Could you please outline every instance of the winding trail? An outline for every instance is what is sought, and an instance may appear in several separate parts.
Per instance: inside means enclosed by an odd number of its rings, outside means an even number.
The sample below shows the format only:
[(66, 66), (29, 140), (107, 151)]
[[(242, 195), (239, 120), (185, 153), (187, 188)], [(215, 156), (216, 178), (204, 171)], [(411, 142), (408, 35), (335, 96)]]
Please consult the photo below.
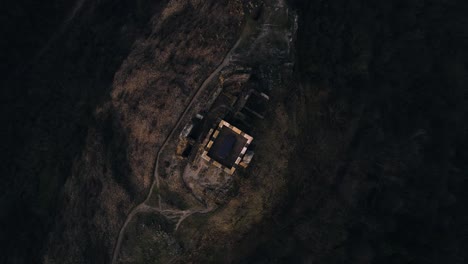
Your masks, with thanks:
[(148, 193), (146, 199), (131, 210), (119, 232), (119, 234), (113, 251), (112, 264), (116, 263), (118, 254), (120, 250), (124, 232), (128, 224), (137, 213), (146, 212), (157, 212), (162, 214), (169, 218), (175, 218), (180, 217), (176, 225), (175, 230), (177, 230), (182, 221), (186, 219), (189, 216), (198, 213), (207, 213), (213, 210), (213, 208), (208, 208), (201, 210), (172, 210), (170, 209), (162, 210), (160, 193), (158, 196), (158, 208), (150, 206), (146, 204), (150, 198), (155, 187), (159, 188), (160, 183), (158, 171), (160, 158), (161, 154), (186, 115), (198, 98), (206, 88), (209, 83), (218, 75), (221, 70), (231, 62), (233, 54), (243, 39), (242, 34), (241, 34), (238, 40), (225, 56), (222, 62), (218, 66), (203, 82), (192, 97), (177, 121), (170, 133), (166, 138), (157, 153), (154, 170), (152, 183)]
[[(214, 77), (218, 75), (221, 70), (229, 63), (231, 62), (231, 57), (235, 50), (238, 46), (242, 40), (242, 37), (240, 37), (235, 44), (227, 54), (222, 62), (210, 75), (201, 85), (193, 96), (181, 115), (170, 133), (166, 138), (159, 150), (157, 154), (156, 163), (155, 161), (154, 177), (153, 182), (149, 191), (148, 195), (143, 203), (145, 203), (149, 200), (155, 186), (159, 188), (159, 177), (158, 173), (159, 163), (160, 156), (164, 149), (167, 144), (192, 106), (201, 93), (205, 90), (206, 86), (212, 81)], [(159, 208), (161, 208), (161, 199), (158, 193), (159, 203)]]

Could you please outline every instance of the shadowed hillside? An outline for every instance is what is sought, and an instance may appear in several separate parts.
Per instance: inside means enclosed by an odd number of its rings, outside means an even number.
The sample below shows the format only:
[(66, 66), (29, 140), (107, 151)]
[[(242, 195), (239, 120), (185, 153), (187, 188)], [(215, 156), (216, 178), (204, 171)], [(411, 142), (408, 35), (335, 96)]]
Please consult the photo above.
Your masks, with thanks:
[(390, 1), (380, 4), (363, 1), (294, 1), (294, 5), (300, 13), (297, 45), (298, 63), (296, 70), (300, 87), (299, 92), (304, 99), (300, 142), (290, 163), (290, 193), (288, 201), (245, 242), (261, 235), (263, 242), (257, 247), (247, 246), (252, 252), (246, 263), (465, 263), (467, 259), (466, 250), (468, 246), (466, 224), (468, 217), (466, 210), (467, 196), (465, 192), (468, 155), (468, 88), (467, 17), (468, 5), (462, 1)]
[(22, 1), (7, 4), (2, 17), (2, 32), (7, 41), (2, 42), (2, 73), (2, 134), (4, 138), (2, 149), (1, 243), (3, 253), (0, 258), (1, 263), (77, 263), (104, 263), (109, 260), (118, 230), (131, 207), (145, 195), (151, 180), (156, 149), (191, 93), (219, 63), (237, 38), (242, 16), (242, 6), (236, 1), (177, 2), (179, 1), (79, 1), (65, 5), (56, 1), (37, 3)]
[[(74, 1), (70, 2), (21, 0), (2, 4), (0, 58), (2, 160), (0, 183), (0, 263), (110, 263), (113, 256), (123, 263), (153, 262), (304, 263), (468, 263), (467, 225), (468, 115), (468, 4), (460, 0), (449, 1), (435, 0), (347, 1), (289, 0), (294, 12), (281, 1), (199, 0)], [(229, 188), (224, 188), (213, 208), (190, 208), (181, 197), (199, 199), (175, 176), (161, 177), (161, 186), (148, 193), (154, 177), (156, 154), (195, 93), (208, 76), (214, 76), (209, 91), (223, 91), (224, 100), (236, 100), (240, 93), (232, 96), (225, 90), (257, 87), (270, 94), (265, 117), (253, 122), (255, 156), (247, 169), (235, 173)], [(212, 92), (208, 92), (191, 111), (209, 116), (205, 108)], [(244, 71), (248, 68), (245, 80), (224, 78), (228, 70)], [(129, 221), (127, 231), (122, 228), (132, 209), (141, 204), (141, 212)], [(124, 230), (121, 250), (115, 250), (120, 230)], [(229, 52), (239, 38), (242, 42), (237, 53)], [(176, 133), (169, 146), (178, 146), (180, 134)], [(196, 190), (203, 195), (212, 191), (204, 185)], [(162, 157), (172, 157), (174, 150), (169, 148)], [(168, 159), (164, 161), (164, 170), (173, 168)], [(148, 194), (152, 198), (149, 204), (142, 203)]]

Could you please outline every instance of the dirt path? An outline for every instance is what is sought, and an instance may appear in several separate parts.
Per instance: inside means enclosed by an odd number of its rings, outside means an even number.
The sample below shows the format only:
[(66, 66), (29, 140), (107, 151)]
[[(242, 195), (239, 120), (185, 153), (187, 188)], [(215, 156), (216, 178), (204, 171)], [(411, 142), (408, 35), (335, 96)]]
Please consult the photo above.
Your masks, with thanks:
[[(152, 193), (155, 186), (159, 188), (159, 177), (158, 172), (160, 155), (169, 141), (192, 106), (199, 96), (205, 89), (208, 84), (212, 81), (214, 77), (218, 75), (221, 70), (231, 61), (231, 56), (242, 40), (241, 36), (235, 44), (227, 54), (222, 62), (201, 85), (193, 96), (181, 115), (170, 133), (163, 143), (157, 154), (154, 172), (154, 179), (148, 194), (144, 202), (145, 204), (150, 198)], [(161, 209), (161, 198), (158, 193), (159, 207)]]
[(152, 184), (145, 200), (132, 209), (119, 232), (118, 238), (113, 250), (112, 264), (116, 263), (118, 254), (120, 250), (121, 245), (124, 232), (128, 224), (138, 212), (158, 212), (172, 219), (180, 217), (175, 228), (177, 230), (182, 221), (192, 214), (199, 213), (207, 213), (213, 210), (213, 208), (208, 208), (201, 210), (174, 210), (170, 209), (162, 210), (161, 203), (161, 197), (158, 193), (158, 208), (147, 205), (146, 203), (150, 198), (155, 187), (159, 188), (159, 177), (158, 172), (160, 156), (164, 149), (184, 118), (200, 95), (211, 81), (218, 75), (221, 70), (231, 62), (232, 55), (243, 39), (242, 34), (235, 44), (226, 55), (221, 63), (205, 80), (200, 86), (190, 100), (190, 101), (178, 119), (170, 133), (166, 138), (158, 151), (156, 158)]
[[(211, 82), (220, 72), (224, 68), (230, 63), (235, 62), (236, 60), (234, 55), (237, 48), (244, 40), (249, 39), (249, 34), (243, 34), (249, 31), (248, 27), (246, 24), (238, 40), (225, 56), (223, 60), (218, 66), (203, 82), (196, 91), (183, 111), (177, 120), (171, 131), (162, 144), (157, 153), (155, 163), (152, 183), (146, 198), (142, 203), (138, 204), (135, 208), (131, 210), (119, 232), (118, 238), (114, 247), (112, 263), (116, 263), (118, 255), (121, 245), (124, 232), (128, 224), (138, 212), (157, 212), (172, 220), (178, 219), (175, 229), (176, 231), (181, 223), (188, 217), (194, 214), (200, 213), (201, 214), (208, 213), (214, 210), (215, 208), (192, 209), (186, 210), (163, 209), (161, 203), (161, 195), (158, 193), (158, 206), (156, 207), (150, 206), (146, 204), (153, 193), (155, 187), (159, 188), (160, 184), (159, 173), (158, 175), (159, 168), (160, 156), (185, 117), (199, 97)], [(258, 39), (262, 38), (273, 31), (276, 31), (276, 27), (271, 24), (269, 18), (267, 22), (262, 24), (262, 32), (254, 38), (250, 44), (252, 48)], [(276, 12), (281, 11), (284, 7), (284, 0), (271, 0), (269, 14), (270, 15), (274, 16)]]

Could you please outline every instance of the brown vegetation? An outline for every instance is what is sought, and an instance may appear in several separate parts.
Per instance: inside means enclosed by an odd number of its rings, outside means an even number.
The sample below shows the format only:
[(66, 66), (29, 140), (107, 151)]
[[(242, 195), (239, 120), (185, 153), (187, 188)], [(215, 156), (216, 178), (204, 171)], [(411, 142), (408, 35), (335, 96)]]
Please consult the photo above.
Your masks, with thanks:
[[(155, 155), (159, 146), (180, 114), (188, 97), (221, 61), (238, 37), (243, 16), (240, 1), (136, 1), (132, 4), (121, 1), (102, 1), (98, 4), (86, 2), (66, 30), (57, 35), (41, 56), (17, 71), (23, 79), (13, 79), (7, 84), (20, 89), (18, 93), (9, 93), (10, 102), (5, 106), (12, 120), (19, 120), (21, 124), (7, 123), (13, 127), (9, 131), (20, 131), (19, 135), (10, 135), (13, 139), (22, 140), (22, 144), (9, 143), (13, 150), (12, 165), (7, 183), (17, 190), (24, 189), (28, 196), (19, 197), (15, 191), (7, 193), (4, 202), (13, 205), (14, 201), (21, 205), (13, 215), (7, 221), (30, 214), (31, 220), (25, 219), (16, 229), (28, 236), (30, 230), (27, 222), (37, 218), (35, 230), (41, 230), (30, 240), (21, 240), (19, 233), (13, 232), (5, 236), (12, 241), (15, 251), (6, 259), (24, 262), (36, 262), (39, 256), (45, 252), (45, 263), (104, 263), (109, 261), (117, 233), (130, 209), (145, 196), (152, 179)], [(38, 248), (32, 254), (30, 247)], [(46, 240), (49, 229), (53, 231)]]

